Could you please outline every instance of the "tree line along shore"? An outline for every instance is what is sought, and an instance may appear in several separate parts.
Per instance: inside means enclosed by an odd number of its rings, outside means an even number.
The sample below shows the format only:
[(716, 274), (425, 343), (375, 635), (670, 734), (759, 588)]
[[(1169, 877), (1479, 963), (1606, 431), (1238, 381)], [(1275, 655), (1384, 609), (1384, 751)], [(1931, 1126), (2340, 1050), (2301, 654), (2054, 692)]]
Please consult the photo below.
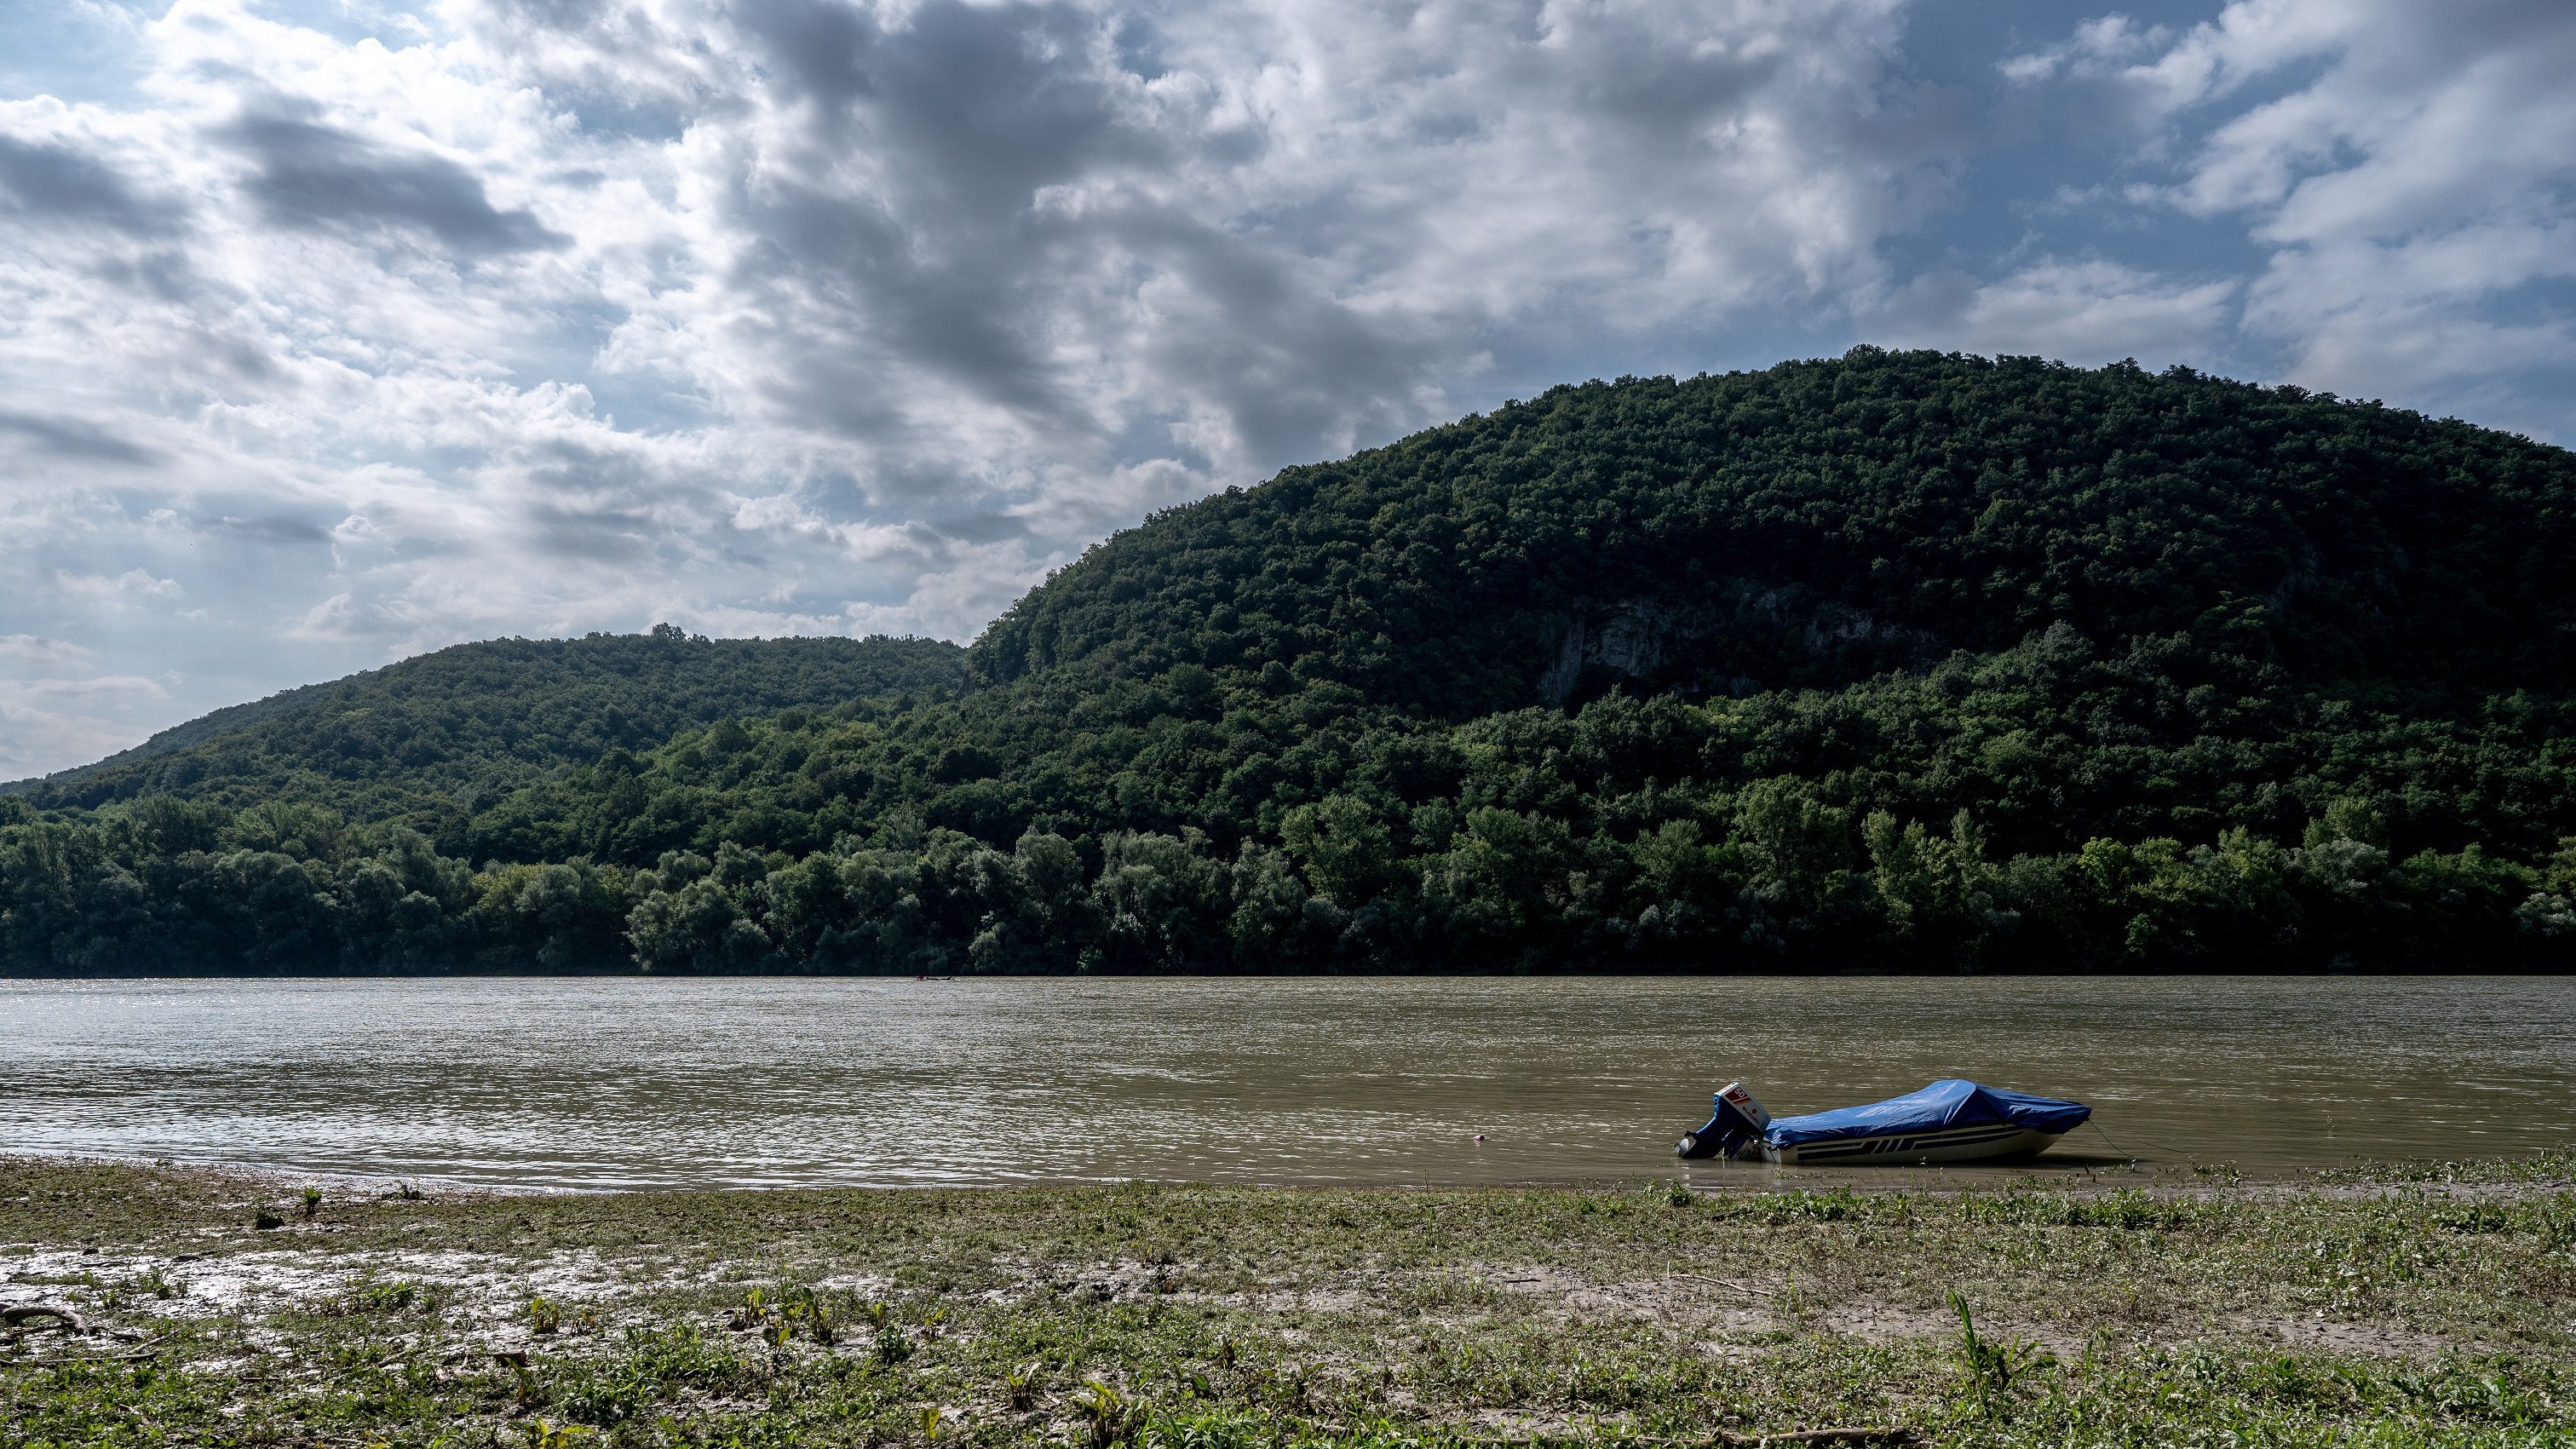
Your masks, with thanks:
[(1834, 970), (2132, 971), (2565, 970), (2576, 965), (2576, 849), (2530, 864), (2470, 847), (2394, 858), (2367, 812), (2334, 808), (2288, 846), (2237, 827), (2206, 843), (2095, 838), (2073, 853), (1997, 858), (1965, 811), (1939, 831), (1877, 811), (1857, 823), (1785, 778), (1746, 790), (1731, 833), (1713, 843), (1694, 822), (1668, 822), (1629, 841), (1586, 840), (1499, 806), (1467, 811), (1446, 851), (1407, 861), (1366, 856), (1388, 833), (1338, 797), (1287, 820), (1285, 846), (1244, 843), (1229, 858), (1203, 833), (1118, 832), (1085, 840), (1031, 830), (1006, 849), (956, 830), (928, 829), (907, 843), (843, 844), (801, 856), (720, 841), (711, 854), (671, 849), (641, 868), (592, 860), (469, 866), (402, 826), (353, 826), (314, 806), (215, 807), (148, 801), (87, 816), (0, 826), (0, 969), (15, 975), (567, 972), (952, 974), (1049, 972), (1178, 973)]

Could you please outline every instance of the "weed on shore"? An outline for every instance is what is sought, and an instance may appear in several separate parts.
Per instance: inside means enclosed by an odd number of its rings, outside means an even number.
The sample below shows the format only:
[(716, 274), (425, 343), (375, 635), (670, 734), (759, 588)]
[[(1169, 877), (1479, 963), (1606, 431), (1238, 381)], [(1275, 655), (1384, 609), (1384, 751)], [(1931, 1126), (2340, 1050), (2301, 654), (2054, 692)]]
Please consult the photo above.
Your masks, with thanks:
[(249, 1212), (276, 1184), (210, 1173), (0, 1160), (1, 1305), (58, 1305), (88, 1331), (33, 1317), (0, 1331), (0, 1424), (22, 1445), (744, 1446), (1049, 1444), (1174, 1449), (1240, 1445), (1737, 1444), (1800, 1431), (1852, 1430), (1842, 1443), (2532, 1445), (2576, 1441), (2576, 1175), (2563, 1160), (2434, 1176), (2324, 1177), (2290, 1185), (2201, 1180), (2074, 1189), (2040, 1180), (1989, 1189), (1678, 1192), (1670, 1183), (1586, 1190), (1342, 1191), (1129, 1186), (985, 1191), (648, 1193), (523, 1198), (335, 1188), (283, 1227), (253, 1229)]

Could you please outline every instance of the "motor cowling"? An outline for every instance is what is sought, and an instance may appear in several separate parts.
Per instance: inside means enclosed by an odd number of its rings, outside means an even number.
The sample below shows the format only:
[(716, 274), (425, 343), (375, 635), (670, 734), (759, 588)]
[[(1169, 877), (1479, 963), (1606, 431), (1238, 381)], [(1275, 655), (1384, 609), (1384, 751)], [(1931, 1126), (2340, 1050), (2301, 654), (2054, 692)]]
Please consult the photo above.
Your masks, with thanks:
[(1767, 1111), (1740, 1082), (1730, 1082), (1714, 1094), (1713, 1114), (1709, 1122), (1682, 1137), (1676, 1144), (1676, 1155), (1685, 1159), (1738, 1158), (1756, 1154), (1771, 1119)]

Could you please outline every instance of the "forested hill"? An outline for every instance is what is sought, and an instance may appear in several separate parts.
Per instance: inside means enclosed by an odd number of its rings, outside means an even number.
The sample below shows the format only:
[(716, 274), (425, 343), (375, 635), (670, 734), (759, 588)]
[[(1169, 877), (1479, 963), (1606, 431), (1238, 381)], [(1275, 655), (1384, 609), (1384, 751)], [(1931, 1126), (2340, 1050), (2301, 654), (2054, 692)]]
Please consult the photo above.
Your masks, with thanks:
[(1744, 375), (1570, 386), (1342, 462), (1291, 469), (1266, 486), (1174, 510), (1101, 546), (993, 624), (973, 652), (978, 673), (997, 680), (1070, 664), (1096, 674), (1148, 677), (1178, 663), (1332, 678), (1379, 702), (1453, 719), (1596, 692), (1610, 683), (1697, 695), (1828, 685), (2004, 648), (2060, 623), (2102, 646), (2224, 627), (2233, 651), (2310, 682), (2398, 689), (2432, 704), (2518, 688), (2563, 689), (2576, 649), (2576, 506), (2568, 453), (2452, 421), (2193, 375), (1867, 352)]
[(664, 970), (1465, 970), (2562, 968), (2576, 963), (2576, 674), (2576, 455), (2453, 421), (2192, 374), (1864, 350), (1751, 374), (1584, 384), (1163, 514), (1099, 546), (1018, 603), (971, 648), (966, 690), (726, 719), (536, 778), (426, 842), (267, 805), (235, 817), (155, 797), (0, 826), (1, 949), (14, 970), (607, 966)]
[(784, 638), (771, 640), (709, 640), (663, 624), (650, 634), (550, 640), (507, 639), (454, 646), (389, 666), (211, 713), (90, 766), (0, 787), (39, 806), (91, 807), (150, 796), (240, 807), (279, 800), (322, 806), (356, 821), (402, 821), (454, 849), (471, 814), (561, 764), (594, 762), (613, 749), (651, 749), (687, 726), (799, 706), (833, 706), (855, 698), (954, 690), (962, 679), (962, 652), (943, 642), (913, 639)]

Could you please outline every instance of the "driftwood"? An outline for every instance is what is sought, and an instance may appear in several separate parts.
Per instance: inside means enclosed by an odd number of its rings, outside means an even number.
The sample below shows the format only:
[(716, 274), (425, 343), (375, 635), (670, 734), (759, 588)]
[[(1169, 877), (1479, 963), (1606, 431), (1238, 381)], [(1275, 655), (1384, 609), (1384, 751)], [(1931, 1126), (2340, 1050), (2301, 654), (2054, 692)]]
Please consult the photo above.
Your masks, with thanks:
[[(1790, 1449), (1794, 1446), (1811, 1446), (1815, 1449), (1913, 1449), (1928, 1442), (1915, 1430), (1902, 1426), (1857, 1426), (1820, 1428), (1762, 1434), (1714, 1428), (1706, 1437), (1631, 1438), (1617, 1441), (1638, 1449)], [(1466, 1441), (1486, 1449), (1530, 1449), (1564, 1442), (1551, 1437)], [(1346, 1432), (1346, 1426), (1319, 1426)]]
[(0, 1323), (13, 1328), (21, 1328), (41, 1320), (51, 1320), (51, 1326), (75, 1335), (86, 1336), (94, 1331), (86, 1317), (67, 1307), (43, 1304), (18, 1305), (0, 1306)]
[(13, 1367), (46, 1368), (82, 1364), (140, 1362), (158, 1357), (165, 1349), (168, 1335), (145, 1337), (126, 1350), (116, 1352), (62, 1355), (53, 1357), (11, 1360)]
[[(1766, 1300), (1776, 1297), (1776, 1292), (1733, 1280), (1702, 1273), (1682, 1271), (1677, 1276), (1718, 1286), (1737, 1293)], [(1837, 1430), (1813, 1432), (1847, 1432)]]
[(444, 1366), (467, 1363), (479, 1358), (488, 1358), (510, 1367), (523, 1369), (527, 1366), (528, 1354), (521, 1350), (496, 1350), (481, 1348), (466, 1348), (449, 1351), (439, 1360)]
[(1728, 1434), (1722, 1444), (1740, 1444), (1748, 1449), (1770, 1449), (1771, 1444), (1831, 1444), (1858, 1449), (1892, 1449), (1900, 1444), (1922, 1444), (1922, 1440), (1909, 1428), (1800, 1428), (1793, 1434)]
[(1885, 1427), (1867, 1423), (1853, 1428), (1790, 1428), (1777, 1434), (1745, 1434), (1737, 1428), (1713, 1428), (1708, 1439), (1627, 1439), (1637, 1449), (1700, 1449), (1720, 1443), (1728, 1449), (1780, 1449), (1802, 1443), (1817, 1449), (1906, 1449), (1925, 1440), (1898, 1422)]

